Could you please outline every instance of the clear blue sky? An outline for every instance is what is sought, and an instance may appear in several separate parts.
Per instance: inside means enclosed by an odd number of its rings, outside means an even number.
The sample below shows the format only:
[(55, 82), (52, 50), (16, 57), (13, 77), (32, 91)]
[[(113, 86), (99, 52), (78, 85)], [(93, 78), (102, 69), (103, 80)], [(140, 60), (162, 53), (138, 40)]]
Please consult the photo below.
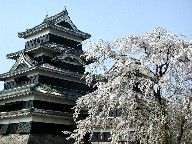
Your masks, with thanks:
[[(64, 8), (66, 6), (72, 21), (79, 29), (92, 35), (91, 41), (95, 41), (99, 38), (103, 38), (110, 41), (131, 34), (141, 34), (146, 32), (150, 32), (153, 28), (158, 27), (163, 27), (172, 32), (177, 33), (183, 33), (188, 35), (192, 35), (192, 0), (0, 0), (0, 69), (0, 73), (8, 72), (15, 61), (6, 59), (6, 54), (18, 51), (19, 50), (24, 49), (25, 40), (18, 38), (17, 33), (20, 32), (25, 31), (25, 29), (31, 28), (36, 25), (41, 23), (44, 19), (46, 14), (50, 16), (61, 12)], [(4, 84), (0, 83), (0, 88), (1, 90)]]

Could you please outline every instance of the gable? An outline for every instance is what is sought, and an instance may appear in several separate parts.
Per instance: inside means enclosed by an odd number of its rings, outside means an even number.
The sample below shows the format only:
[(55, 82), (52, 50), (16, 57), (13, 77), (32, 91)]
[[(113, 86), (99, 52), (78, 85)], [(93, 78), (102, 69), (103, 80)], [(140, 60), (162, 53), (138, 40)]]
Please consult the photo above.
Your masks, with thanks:
[(25, 63), (21, 63), (14, 69), (16, 70), (20, 70), (29, 68), (29, 66)]
[(15, 63), (12, 67), (10, 71), (16, 71), (29, 68), (29, 67), (33, 66), (33, 62), (29, 56), (23, 53), (21, 53), (19, 57), (19, 59), (18, 57)]
[(77, 27), (73, 24), (69, 17), (70, 16), (65, 16), (61, 18), (59, 18), (61, 19), (55, 22), (56, 25), (71, 29), (77, 31), (78, 31)]
[(57, 24), (63, 27), (70, 28), (68, 29), (73, 29), (71, 25), (67, 22), (63, 21), (62, 21), (59, 23)]

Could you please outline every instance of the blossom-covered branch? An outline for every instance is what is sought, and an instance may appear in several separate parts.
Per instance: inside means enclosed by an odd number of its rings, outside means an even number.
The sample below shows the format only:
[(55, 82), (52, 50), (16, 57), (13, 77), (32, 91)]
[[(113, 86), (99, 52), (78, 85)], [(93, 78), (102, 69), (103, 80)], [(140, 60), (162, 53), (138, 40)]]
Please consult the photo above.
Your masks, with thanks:
[[(142, 143), (166, 143), (164, 144), (187, 142), (192, 141), (191, 137), (192, 123), (191, 125), (192, 117), (192, 42), (183, 39), (183, 35), (179, 34), (172, 34), (162, 28), (156, 28), (150, 33), (135, 36), (131, 35), (117, 40), (110, 43), (100, 39), (97, 43), (91, 43), (89, 49), (85, 52), (84, 57), (89, 61), (94, 61), (89, 65), (87, 65), (85, 75), (87, 84), (91, 84), (96, 81), (97, 90), (78, 99), (75, 109), (74, 117), (77, 123), (77, 131), (70, 136), (75, 138), (77, 143), (81, 143), (81, 141), (86, 134), (90, 134), (90, 138), (95, 129), (105, 130), (104, 129), (110, 129), (111, 139), (111, 143), (117, 143), (121, 141), (127, 142), (134, 141)], [(88, 116), (84, 119), (77, 119), (83, 109), (88, 111)], [(120, 110), (119, 114), (116, 116), (110, 116), (110, 112), (114, 110)]]

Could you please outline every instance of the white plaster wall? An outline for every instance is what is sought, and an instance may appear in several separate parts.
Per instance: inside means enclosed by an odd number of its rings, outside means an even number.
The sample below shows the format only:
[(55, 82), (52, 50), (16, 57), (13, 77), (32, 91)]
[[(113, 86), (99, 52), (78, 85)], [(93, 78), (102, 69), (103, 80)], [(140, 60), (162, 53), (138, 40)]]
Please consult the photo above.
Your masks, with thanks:
[(76, 78), (71, 76), (60, 74), (47, 71), (42, 70), (38, 72), (40, 73), (39, 74), (52, 77), (62, 79), (76, 82), (81, 83), (85, 83), (83, 84), (87, 83), (83, 80), (78, 79), (80, 78)]
[(0, 119), (0, 124), (18, 123), (23, 122), (38, 122), (49, 123), (58, 124), (73, 125), (75, 124), (72, 118), (68, 119), (70, 118), (67, 118), (56, 116), (42, 115), (38, 114), (40, 115), (35, 115), (31, 116), (33, 115), (24, 116), (10, 117), (2, 119)]
[(23, 101), (34, 100), (34, 95), (19, 95), (21, 96), (12, 97), (4, 99), (1, 99), (0, 101), (0, 105), (5, 105), (3, 104), (8, 103), (18, 101)]
[(20, 117), (14, 117), (10, 118), (12, 117), (1, 119), (0, 120), (0, 124), (6, 124), (13, 123), (26, 122), (31, 122), (32, 121), (32, 117), (30, 116), (24, 116)]
[(54, 96), (42, 95), (37, 94), (35, 95), (34, 96), (34, 100), (37, 100), (50, 102), (62, 104), (75, 105), (75, 101), (73, 100), (71, 100), (66, 98), (52, 97)]
[(34, 39), (41, 36), (49, 33), (50, 32), (49, 29), (45, 29), (37, 33), (31, 35), (27, 37), (26, 36), (26, 41), (28, 41), (32, 39)]
[(82, 38), (79, 37), (71, 34), (67, 33), (54, 29), (50, 28), (52, 29), (49, 29), (50, 33), (61, 36), (62, 37), (76, 41), (81, 42), (82, 42)]
[(26, 36), (26, 41), (28, 41), (35, 38), (39, 37), (46, 34), (51, 33), (65, 38), (80, 42), (82, 42), (82, 38), (79, 37), (71, 34), (60, 31), (52, 28), (48, 28), (44, 29), (37, 33), (31, 35), (27, 37)]
[(52, 57), (54, 55), (52, 53), (44, 51), (45, 52), (36, 53), (32, 56), (37, 57), (44, 55)]
[(68, 118), (59, 117), (55, 116), (53, 117), (52, 115), (51, 117), (49, 116), (35, 115), (37, 116), (32, 116), (32, 121), (35, 122), (51, 123), (55, 124), (59, 124), (74, 125), (75, 123), (73, 122), (73, 118), (68, 119)]

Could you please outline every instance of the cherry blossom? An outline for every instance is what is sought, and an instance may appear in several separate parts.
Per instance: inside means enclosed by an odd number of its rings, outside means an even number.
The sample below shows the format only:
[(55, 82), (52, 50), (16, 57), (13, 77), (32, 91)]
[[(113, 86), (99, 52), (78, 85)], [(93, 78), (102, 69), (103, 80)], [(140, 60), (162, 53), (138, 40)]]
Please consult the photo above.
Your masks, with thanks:
[[(74, 119), (77, 124), (77, 128), (71, 137), (75, 138), (76, 143), (81, 143), (85, 135), (89, 134), (91, 140), (91, 137), (96, 128), (101, 130), (110, 129), (111, 139), (111, 143), (115, 144), (124, 141), (124, 143), (136, 142), (141, 143), (161, 143), (165, 144), (182, 143), (188, 143), (192, 141), (192, 56), (192, 43), (185, 38), (182, 34), (173, 34), (160, 27), (153, 30), (152, 32), (141, 35), (131, 35), (109, 42), (101, 39), (96, 43), (90, 43), (90, 47), (83, 55), (87, 61), (92, 61), (92, 63), (86, 66), (85, 76), (87, 84), (97, 87), (96, 90), (86, 95), (79, 98), (75, 107)], [(85, 119), (80, 118), (82, 111), (87, 111), (88, 115)], [(110, 116), (110, 111), (119, 110), (119, 114), (115, 116)]]

